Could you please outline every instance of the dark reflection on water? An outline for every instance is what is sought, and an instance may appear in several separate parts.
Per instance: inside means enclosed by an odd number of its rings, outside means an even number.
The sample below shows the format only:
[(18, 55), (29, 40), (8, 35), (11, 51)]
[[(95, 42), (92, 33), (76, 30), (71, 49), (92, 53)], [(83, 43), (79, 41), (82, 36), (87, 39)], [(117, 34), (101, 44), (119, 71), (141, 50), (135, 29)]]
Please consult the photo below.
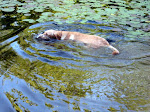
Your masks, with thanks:
[[(107, 26), (100, 25), (95, 22), (90, 21), (85, 24), (75, 23), (73, 25), (67, 24), (58, 25), (51, 22), (33, 25), (26, 29), (21, 33), (7, 40), (3, 41), (0, 45), (0, 86), (2, 91), (0, 92), (2, 100), (5, 100), (3, 110), (9, 111), (10, 110), (38, 112), (59, 111), (107, 111), (148, 111), (150, 106), (149, 91), (149, 83), (150, 47), (148, 42), (143, 39), (143, 41), (139, 40), (133, 42), (129, 41), (121, 35), (125, 32), (122, 30), (118, 30), (114, 32), (114, 26), (105, 25)], [(102, 48), (98, 49), (88, 48), (81, 43), (78, 43), (70, 41), (59, 41), (53, 42), (39, 41), (35, 40), (36, 35), (49, 29), (65, 30), (74, 31), (78, 31), (83, 33), (96, 34), (105, 38), (111, 39), (115, 40), (111, 44), (120, 50), (121, 54), (114, 56), (112, 55), (110, 50), (106, 48)]]

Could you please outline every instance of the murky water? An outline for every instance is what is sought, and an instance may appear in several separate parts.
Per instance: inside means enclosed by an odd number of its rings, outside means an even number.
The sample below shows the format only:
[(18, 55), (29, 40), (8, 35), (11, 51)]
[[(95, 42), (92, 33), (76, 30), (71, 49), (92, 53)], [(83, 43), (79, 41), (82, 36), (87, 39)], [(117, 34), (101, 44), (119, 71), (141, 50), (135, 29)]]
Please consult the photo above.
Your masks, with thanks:
[[(125, 38), (125, 30), (122, 28), (117, 26), (113, 27), (109, 24), (105, 25), (94, 21), (89, 21), (83, 24), (76, 22), (73, 24), (57, 24), (53, 22), (41, 23), (30, 26), (20, 33), (4, 41), (0, 44), (0, 94), (0, 101), (4, 105), (0, 105), (1, 110), (6, 112), (19, 111), (43, 112), (56, 111), (63, 112), (84, 111), (82, 112), (95, 111), (105, 112), (112, 111), (148, 111), (150, 108), (150, 92), (149, 94), (150, 86), (150, 48), (150, 41), (146, 38), (132, 41)], [(54, 40), (50, 41), (36, 41), (35, 36), (49, 29), (66, 30), (98, 35), (113, 40), (111, 44), (120, 50), (120, 54), (115, 56), (111, 55), (111, 50), (106, 48), (95, 49), (87, 47), (81, 43), (69, 41), (58, 41)]]

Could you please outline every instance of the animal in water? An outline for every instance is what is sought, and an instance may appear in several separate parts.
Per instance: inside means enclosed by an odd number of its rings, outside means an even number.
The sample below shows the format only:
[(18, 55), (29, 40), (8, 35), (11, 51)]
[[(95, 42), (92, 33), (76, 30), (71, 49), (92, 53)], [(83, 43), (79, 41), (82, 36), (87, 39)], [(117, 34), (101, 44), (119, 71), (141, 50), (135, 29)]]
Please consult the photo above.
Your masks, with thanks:
[(94, 35), (85, 34), (77, 32), (63, 31), (52, 30), (48, 30), (46, 31), (42, 34), (40, 34), (35, 38), (42, 40), (48, 40), (52, 39), (63, 40), (70, 40), (82, 42), (85, 44), (86, 44), (90, 47), (95, 48), (106, 47), (110, 48), (113, 52), (111, 53), (114, 55), (119, 54), (119, 52), (116, 48), (109, 44), (109, 42), (105, 39), (101, 37)]

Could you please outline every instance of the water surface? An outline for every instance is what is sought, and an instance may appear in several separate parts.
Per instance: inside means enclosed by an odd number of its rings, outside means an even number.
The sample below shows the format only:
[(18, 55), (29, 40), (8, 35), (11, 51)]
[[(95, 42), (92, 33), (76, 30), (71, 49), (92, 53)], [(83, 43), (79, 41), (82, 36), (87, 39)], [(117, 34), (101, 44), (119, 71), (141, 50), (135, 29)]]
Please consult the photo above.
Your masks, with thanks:
[[(74, 1), (68, 0), (57, 0), (52, 0), (49, 2), (46, 0), (40, 1), (25, 1), (23, 2), (15, 0), (12, 2), (3, 0), (0, 4), (0, 84), (0, 111), (3, 112), (48, 112), (52, 111), (65, 112), (96, 112), (114, 112), (118, 111), (127, 112), (132, 112), (141, 111), (148, 112), (150, 109), (150, 58), (149, 15), (149, 8), (148, 1), (144, 0), (139, 1), (135, 0), (126, 1), (110, 0), (102, 0), (98, 1), (94, 0), (92, 2), (85, 0), (78, 0)], [(47, 41), (38, 41), (34, 38), (39, 34), (49, 29), (75, 31), (83, 33), (97, 35), (113, 41), (110, 44), (117, 48), (121, 54), (113, 56), (111, 50), (107, 48), (101, 48), (97, 49), (89, 48), (82, 43), (67, 41), (59, 41), (55, 40)]]
[[(148, 42), (140, 41), (132, 42), (123, 40), (124, 36), (120, 34), (124, 32), (112, 32), (113, 27), (101, 26), (88, 22), (85, 24), (76, 23), (72, 25), (68, 24), (62, 25), (57, 25), (52, 22), (48, 22), (44, 24), (36, 24), (31, 26), (15, 36), (8, 39), (1, 43), (1, 75), (0, 79), (1, 85), (1, 94), (4, 101), (4, 106), (8, 105), (10, 110), (25, 111), (61, 111), (126, 111), (130, 110), (135, 111), (149, 110), (149, 81), (150, 47)], [(76, 31), (78, 30), (83, 33), (89, 33), (90, 35), (91, 30), (98, 29), (107, 31), (103, 33), (95, 31), (97, 35), (106, 35), (107, 38), (114, 39), (115, 42), (110, 43), (120, 50), (120, 54), (113, 56), (108, 48), (102, 48), (98, 49), (88, 48), (82, 44), (70, 41), (38, 41), (34, 38), (39, 34), (48, 29), (52, 29)], [(7, 109), (6, 106), (1, 109)]]

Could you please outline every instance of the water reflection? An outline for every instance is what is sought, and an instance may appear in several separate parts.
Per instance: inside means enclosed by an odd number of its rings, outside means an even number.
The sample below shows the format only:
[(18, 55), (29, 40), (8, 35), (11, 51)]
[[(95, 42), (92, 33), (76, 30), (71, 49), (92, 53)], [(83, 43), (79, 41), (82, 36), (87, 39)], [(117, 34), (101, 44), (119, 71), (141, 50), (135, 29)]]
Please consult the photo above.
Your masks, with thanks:
[[(129, 41), (120, 41), (125, 37), (121, 34), (125, 31), (121, 30), (114, 32), (111, 30), (115, 27), (109, 26), (102, 26), (100, 27), (94, 23), (90, 22), (86, 24), (75, 23), (74, 25), (68, 24), (58, 25), (49, 21), (48, 23), (36, 24), (26, 29), (21, 33), (16, 36), (4, 41), (0, 47), (1, 51), (0, 60), (1, 69), (0, 70), (0, 80), (3, 90), (4, 99), (8, 99), (17, 111), (28, 111), (37, 112), (42, 110), (46, 112), (49, 111), (104, 111), (141, 111), (149, 109), (149, 73), (150, 45), (144, 42), (146, 40), (133, 42)], [(83, 33), (96, 34), (115, 40), (111, 43), (120, 50), (122, 53), (113, 57), (110, 50), (106, 48), (95, 49), (86, 47), (83, 44), (69, 41), (38, 41), (33, 38), (37, 35), (31, 36), (33, 33), (38, 34), (48, 29), (53, 29), (75, 31), (79, 31)], [(5, 105), (7, 105), (6, 101)], [(10, 106), (11, 110), (12, 106)]]

